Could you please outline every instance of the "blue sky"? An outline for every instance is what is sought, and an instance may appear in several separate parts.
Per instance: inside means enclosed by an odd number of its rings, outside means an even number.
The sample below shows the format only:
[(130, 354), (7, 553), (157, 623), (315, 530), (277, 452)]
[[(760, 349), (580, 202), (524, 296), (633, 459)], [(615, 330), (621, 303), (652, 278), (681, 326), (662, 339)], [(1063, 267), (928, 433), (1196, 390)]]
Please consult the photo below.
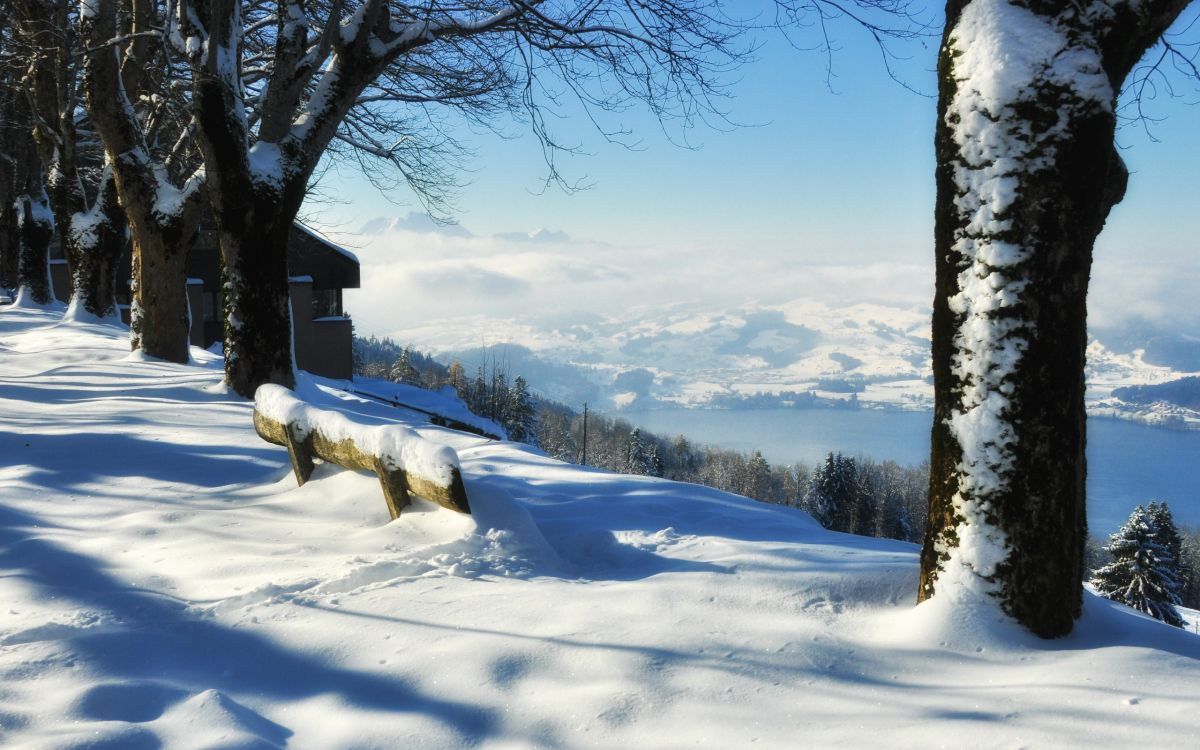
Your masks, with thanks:
[[(777, 270), (812, 265), (871, 263), (931, 269), (934, 99), (905, 89), (887, 75), (875, 46), (846, 26), (828, 85), (823, 54), (794, 49), (777, 37), (765, 37), (756, 61), (745, 66), (729, 89), (729, 119), (746, 125), (720, 131), (701, 127), (685, 133), (694, 150), (675, 146), (654, 119), (634, 109), (617, 120), (633, 130), (641, 145), (632, 151), (605, 142), (582, 117), (557, 121), (556, 131), (563, 140), (580, 144), (589, 154), (562, 160), (565, 175), (592, 183), (591, 189), (567, 195), (555, 188), (539, 192), (546, 170), (533, 138), (468, 137), (476, 152), (458, 201), (458, 221), (477, 236), (542, 228), (565, 231), (573, 242), (564, 252), (618, 264), (635, 273), (640, 250), (649, 257), (645, 273), (661, 276), (664, 296), (671, 297), (671, 257), (681, 264), (701, 261), (716, 273), (737, 267), (727, 301), (755, 297), (760, 281), (783, 295)], [(1133, 175), (1126, 200), (1116, 208), (1098, 245), (1093, 310), (1142, 310), (1148, 317), (1188, 305), (1200, 273), (1200, 193), (1195, 186), (1200, 164), (1200, 95), (1195, 86), (1183, 81), (1178, 99), (1158, 98), (1150, 110), (1165, 119), (1153, 126), (1154, 142), (1140, 126), (1124, 126), (1117, 136)], [(358, 179), (345, 178), (333, 184), (352, 203), (323, 210), (319, 222), (353, 231), (369, 219), (422, 210), (409, 195), (392, 196), (409, 204), (398, 208)], [(906, 45), (899, 71), (917, 90), (933, 93), (937, 39)], [(378, 253), (400, 251), (376, 248), (367, 251), (363, 261), (383, 260)], [(653, 285), (640, 284), (637, 294), (654, 296)], [(918, 283), (913, 297), (923, 299), (928, 290)], [(1123, 304), (1134, 295), (1149, 307)]]

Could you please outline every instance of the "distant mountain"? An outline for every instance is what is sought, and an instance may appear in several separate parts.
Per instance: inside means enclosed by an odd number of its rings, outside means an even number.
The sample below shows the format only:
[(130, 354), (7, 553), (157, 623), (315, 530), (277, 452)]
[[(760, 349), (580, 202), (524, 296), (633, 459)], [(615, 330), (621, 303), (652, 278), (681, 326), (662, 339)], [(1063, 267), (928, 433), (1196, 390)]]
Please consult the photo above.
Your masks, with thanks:
[(1156, 402), (1164, 402), (1189, 409), (1200, 410), (1200, 377), (1185, 377), (1165, 383), (1153, 385), (1139, 385), (1122, 387), (1114, 389), (1113, 396), (1123, 401), (1133, 404), (1152, 404)]
[(462, 226), (456, 223), (446, 223), (437, 221), (430, 214), (422, 212), (409, 212), (406, 216), (389, 218), (383, 216), (377, 217), (363, 224), (359, 231), (360, 235), (377, 235), (392, 231), (404, 231), (427, 234), (434, 233), (457, 237), (473, 237), (472, 233)]

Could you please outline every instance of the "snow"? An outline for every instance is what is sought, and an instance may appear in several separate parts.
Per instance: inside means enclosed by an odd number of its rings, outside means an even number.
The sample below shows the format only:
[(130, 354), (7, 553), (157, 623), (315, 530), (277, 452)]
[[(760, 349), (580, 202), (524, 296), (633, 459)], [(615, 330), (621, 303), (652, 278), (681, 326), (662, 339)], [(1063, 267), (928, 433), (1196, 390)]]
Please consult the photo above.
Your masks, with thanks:
[(77, 245), (85, 251), (96, 247), (99, 241), (99, 228), (105, 222), (105, 217), (101, 207), (101, 201), (95, 200), (88, 210), (74, 213), (71, 218), (69, 229)]
[(362, 452), (378, 457), (387, 468), (401, 469), (426, 478), (446, 487), (451, 485), (454, 471), (460, 467), (453, 449), (423, 437), (403, 425), (371, 425), (349, 418), (340, 411), (315, 407), (296, 397), (295, 393), (281, 386), (268, 384), (259, 387), (255, 395), (255, 409), (271, 420), (290, 426), (297, 439), (302, 440), (314, 432), (318, 432), (334, 444), (349, 440)]
[(0, 746), (16, 748), (119, 747), (481, 748), (898, 746), (1188, 747), (1200, 738), (1194, 695), (1200, 672), (1200, 638), (1086, 593), (1083, 618), (1070, 638), (1043, 642), (1019, 630), (993, 607), (963, 607), (945, 596), (916, 607), (917, 551), (912, 545), (824, 532), (805, 514), (694, 486), (563, 465), (523, 446), (444, 431), (308, 379), (299, 386), (305, 400), (377, 425), (395, 421), (458, 452), (474, 515), (468, 517), (420, 501), (391, 523), (374, 475), (319, 464), (310, 482), (296, 488), (284, 449), (258, 439), (251, 425), (251, 405), (222, 387), (220, 357), (193, 348), (194, 366), (127, 359), (127, 331), (107, 323), (63, 323), (60, 310), (0, 309), (0, 585)]
[(331, 249), (356, 263), (360, 263), (358, 257), (352, 252), (341, 246), (334, 243), (318, 234), (298, 221), (293, 224), (295, 229), (303, 232)]
[(260, 141), (250, 147), (248, 154), (250, 172), (253, 180), (261, 184), (276, 190), (281, 190), (284, 183), (284, 173), (282, 153), (278, 144)]
[(41, 224), (52, 229), (55, 225), (53, 213), (45, 190), (39, 188), (39, 192), (35, 195), (27, 194), (20, 196), (15, 203), (18, 226), (22, 226), (27, 219), (26, 208), (28, 208), (28, 218), (36, 224)]
[(445, 418), (459, 422), (491, 435), (505, 435), (503, 428), (492, 420), (473, 414), (456, 394), (453, 386), (444, 386), (437, 392), (413, 386), (377, 378), (356, 376), (352, 382), (317, 379), (318, 381), (335, 388), (343, 388), (354, 396), (387, 403), (407, 414), (409, 419), (423, 419), (422, 415), (437, 414)]
[(11, 306), (14, 309), (45, 310), (58, 309), (62, 309), (63, 305), (59, 300), (53, 299), (49, 302), (44, 304), (40, 304), (33, 299), (33, 293), (31, 288), (27, 285), (23, 285), (18, 288), (16, 298), (12, 301)]
[(154, 212), (159, 222), (168, 223), (171, 219), (182, 215), (186, 197), (185, 191), (175, 186), (168, 176), (166, 168), (160, 164), (155, 163), (154, 170), (157, 186), (155, 194)]

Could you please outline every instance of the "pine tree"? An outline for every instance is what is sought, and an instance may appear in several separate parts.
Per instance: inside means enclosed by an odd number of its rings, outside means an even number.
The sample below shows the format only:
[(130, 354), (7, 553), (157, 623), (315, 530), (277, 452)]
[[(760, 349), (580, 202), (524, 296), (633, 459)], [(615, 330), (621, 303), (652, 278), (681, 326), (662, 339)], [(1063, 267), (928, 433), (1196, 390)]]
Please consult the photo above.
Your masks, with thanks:
[(535, 409), (525, 379), (519, 375), (515, 380), (513, 386), (508, 392), (508, 401), (506, 430), (510, 439), (515, 441), (536, 444), (537, 430)]
[(647, 448), (647, 463), (650, 476), (663, 477), (665, 473), (665, 466), (659, 452), (658, 444), (652, 441)]
[(512, 424), (508, 413), (509, 403), (509, 389), (506, 371), (493, 367), (490, 387), (488, 394), (487, 409), (489, 417), (507, 428)]
[(854, 459), (837, 454), (832, 463), (832, 474), (828, 482), (831, 511), (829, 528), (836, 531), (849, 532), (853, 530), (854, 511), (857, 500), (857, 473)]
[(697, 458), (693, 449), (686, 437), (680, 434), (672, 441), (670, 457), (675, 466), (671, 479), (689, 481), (694, 477), (697, 466)]
[(746, 477), (743, 488), (743, 495), (758, 500), (765, 501), (769, 500), (771, 483), (770, 466), (759, 450), (755, 450), (747, 464)]
[(399, 358), (395, 361), (389, 373), (389, 379), (397, 383), (422, 387), (422, 376), (413, 363), (413, 351), (411, 347), (406, 346), (401, 353)]
[(1146, 507), (1147, 512), (1153, 520), (1156, 527), (1155, 541), (1163, 547), (1173, 562), (1173, 573), (1177, 583), (1175, 591), (1176, 595), (1180, 595), (1185, 586), (1184, 573), (1182, 566), (1182, 538), (1174, 521), (1173, 515), (1166, 502), (1152, 501)]
[(837, 460), (833, 453), (829, 453), (823, 465), (814, 469), (803, 500), (803, 509), (811, 515), (819, 523), (826, 528), (831, 528), (834, 516), (834, 505), (835, 477), (837, 469)]
[(640, 428), (634, 428), (629, 434), (626, 446), (625, 457), (625, 473), (643, 475), (650, 473), (646, 449), (641, 437)]
[(469, 394), (466, 400), (470, 411), (480, 416), (490, 417), (488, 408), (489, 400), (489, 394), (483, 366), (478, 366), (475, 378), (471, 381)]
[(854, 474), (851, 490), (852, 502), (852, 519), (850, 531), (856, 535), (874, 536), (878, 517), (877, 502), (880, 494), (878, 472), (874, 470), (874, 464), (869, 463), (865, 466), (861, 467)]
[(1158, 541), (1161, 531), (1149, 509), (1139, 505), (1119, 531), (1111, 536), (1108, 550), (1114, 561), (1094, 572), (1091, 582), (1101, 596), (1123, 603), (1171, 625), (1182, 627), (1183, 621), (1175, 607), (1179, 604), (1178, 591), (1179, 583), (1175, 576), (1175, 561), (1166, 547)]

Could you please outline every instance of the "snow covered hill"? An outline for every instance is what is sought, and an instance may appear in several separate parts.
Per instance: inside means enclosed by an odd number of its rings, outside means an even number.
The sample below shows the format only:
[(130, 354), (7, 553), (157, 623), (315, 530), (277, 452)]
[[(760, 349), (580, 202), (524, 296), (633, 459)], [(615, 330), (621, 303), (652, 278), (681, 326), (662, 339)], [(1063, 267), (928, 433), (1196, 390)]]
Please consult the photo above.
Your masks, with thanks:
[(258, 439), (251, 425), (251, 406), (222, 387), (220, 362), (195, 348), (192, 367), (144, 360), (128, 353), (125, 332), (107, 323), (63, 322), (61, 310), (0, 310), (0, 745), (9, 748), (424, 748), (929, 747), (1188, 747), (1200, 741), (1195, 685), (1200, 684), (1200, 639), (1089, 595), (1074, 636), (1044, 643), (1022, 633), (985, 608), (965, 618), (941, 600), (914, 608), (918, 560), (913, 546), (826, 532), (804, 514), (689, 485), (562, 465), (528, 448), (423, 425), (417, 416), (304, 381), (304, 398), (372, 422), (402, 421), (458, 451), (474, 515), (465, 516), (420, 502), (391, 523), (375, 476), (321, 465), (307, 485), (296, 488), (284, 450)]
[[(552, 317), (435, 319), (419, 327), (389, 332), (396, 340), (433, 351), (445, 360), (460, 359), (470, 373), (478, 365), (507, 359), (512, 372), (523, 374), (539, 393), (574, 405), (586, 401), (607, 409), (673, 407), (753, 408), (792, 405), (797, 395), (842, 400), (854, 395), (860, 405), (906, 409), (932, 409), (928, 308), (876, 303), (837, 306), (807, 299), (773, 306), (749, 305), (731, 309), (696, 305), (638, 307), (566, 324)], [(1088, 351), (1088, 405), (1093, 413), (1173, 426), (1200, 426), (1200, 409), (1159, 401), (1123, 401), (1116, 392), (1124, 388), (1169, 383), (1192, 373), (1174, 366), (1194, 364), (1188, 359), (1150, 356), (1145, 348), (1112, 334), (1121, 346), (1109, 346), (1094, 337)]]

